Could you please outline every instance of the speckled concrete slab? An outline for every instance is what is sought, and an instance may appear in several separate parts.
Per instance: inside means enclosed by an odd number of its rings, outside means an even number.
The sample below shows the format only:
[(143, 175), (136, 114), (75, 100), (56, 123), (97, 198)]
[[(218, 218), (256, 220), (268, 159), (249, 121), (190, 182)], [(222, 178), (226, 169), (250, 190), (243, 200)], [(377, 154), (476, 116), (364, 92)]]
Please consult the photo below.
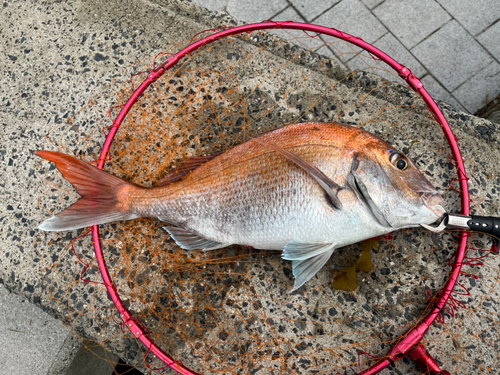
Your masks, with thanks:
[[(121, 2), (76, 2), (68, 3), (2, 2), (0, 14), (3, 32), (0, 37), (2, 78), (0, 109), (2, 125), (0, 129), (2, 169), (0, 188), (0, 239), (2, 246), (0, 282), (16, 293), (54, 316), (59, 316), (53, 309), (48, 294), (40, 277), (42, 266), (35, 250), (36, 228), (40, 219), (37, 207), (38, 196), (35, 167), (38, 162), (30, 153), (40, 148), (47, 132), (84, 105), (107, 84), (116, 73), (142, 57), (159, 52), (164, 44), (185, 40), (187, 34), (165, 31), (189, 29), (189, 36), (208, 27), (193, 21), (202, 14), (212, 20), (216, 18), (201, 11), (189, 2), (171, 4), (171, 9), (160, 3), (135, 2), (125, 5)], [(49, 333), (44, 340), (43, 333), (52, 327), (48, 326), (30, 338), (38, 353), (45, 358), (28, 371), (47, 372), (62, 341), (47, 347), (54, 339)], [(12, 355), (26, 356), (22, 348), (29, 350), (27, 345), (11, 348), (12, 341), (2, 350), (12, 350)], [(66, 371), (70, 363), (65, 363), (51, 369), (56, 372)], [(13, 318), (8, 314), (16, 314), (15, 306), (7, 305), (7, 318)], [(53, 334), (64, 341), (65, 331), (59, 329)], [(16, 373), (16, 368), (2, 368), (1, 372)], [(222, 24), (232, 24), (235, 20), (222, 18)], [(74, 353), (65, 353), (63, 359), (74, 358)], [(19, 327), (5, 325), (6, 329), (19, 330)], [(77, 338), (73, 346), (77, 347), (80, 342)], [(30, 328), (37, 328), (35, 322)], [(19, 366), (17, 372), (24, 370)], [(19, 335), (25, 334), (7, 331)]]
[[(161, 51), (161, 46), (168, 43), (184, 41), (186, 36), (178, 30), (187, 29), (194, 34), (207, 28), (194, 20), (198, 17), (217, 19), (188, 2), (164, 4), (147, 3), (133, 3), (125, 9), (120, 2), (76, 2), (67, 7), (57, 3), (38, 6), (30, 3), (5, 3), (2, 12), (6, 31), (1, 35), (5, 58), (1, 62), (3, 71), (1, 107), (3, 115), (1, 133), (3, 144), (1, 152), (4, 165), (2, 176), (2, 199), (1, 212), (3, 252), (2, 257), (2, 282), (19, 292), (24, 292), (32, 302), (43, 302), (35, 270), (38, 262), (32, 247), (40, 219), (37, 209), (38, 193), (35, 165), (39, 161), (30, 153), (40, 148), (47, 134), (54, 126), (83, 106), (105, 86), (116, 73), (141, 58)], [(218, 22), (231, 25), (235, 20), (221, 18)]]
[[(2, 225), (0, 236), (2, 243), (0, 281), (8, 287), (63, 320), (91, 303), (102, 309), (72, 321), (74, 330), (80, 335), (101, 342), (107, 337), (120, 336), (120, 329), (109, 317), (110, 301), (103, 295), (100, 301), (89, 301), (87, 285), (76, 286), (68, 296), (72, 309), (67, 310), (59, 304), (55, 310), (50, 298), (74, 273), (71, 262), (61, 262), (61, 268), (50, 275), (52, 290), (48, 290), (42, 276), (48, 277), (36, 248), (35, 240), (51, 241), (52, 234), (40, 234), (36, 228), (42, 219), (38, 207), (41, 182), (36, 175), (38, 161), (29, 153), (42, 147), (47, 133), (65, 118), (72, 115), (95, 95), (124, 67), (145, 56), (152, 56), (168, 43), (184, 41), (187, 37), (209, 28), (236, 23), (230, 18), (205, 11), (189, 2), (181, 1), (132, 3), (125, 9), (120, 1), (96, 2), (63, 4), (6, 3), (1, 16), (5, 29), (0, 42), (7, 47), (0, 65), (3, 71), (1, 100), (2, 112), (3, 166), (0, 218)], [(335, 332), (337, 327), (324, 322), (328, 316), (358, 316), (372, 306), (380, 307), (371, 319), (387, 319), (392, 323), (380, 329), (382, 333), (389, 335), (404, 329), (420, 311), (400, 311), (397, 307), (409, 299), (409, 289), (391, 287), (407, 265), (394, 260), (403, 257), (407, 248), (432, 248), (434, 239), (407, 233), (394, 259), (380, 259), (376, 282), (364, 284), (355, 296), (323, 289), (321, 293), (289, 293), (283, 281), (274, 285), (261, 282), (275, 277), (292, 283), (291, 276), (277, 254), (269, 254), (277, 268), (263, 266), (258, 257), (251, 271), (254, 294), (263, 300), (283, 303), (280, 310), (288, 320), (277, 328), (291, 346), (287, 349), (299, 359), (330, 344), (328, 333)], [(483, 200), (474, 207), (483, 214), (499, 214), (496, 185), (499, 181), (497, 162), (500, 135), (497, 125), (456, 111), (443, 103), (443, 109), (465, 152), (464, 158), (477, 167), (472, 183)], [(379, 78), (362, 72), (338, 87), (337, 97), (343, 99), (336, 108), (318, 106), (314, 114), (315, 120), (328, 121), (333, 113), (343, 113), (342, 120), (347, 123), (358, 123), (367, 120), (382, 107), (392, 104), (394, 112), (388, 111), (379, 119), (389, 123), (399, 107), (414, 98), (405, 87), (393, 86), (389, 92), (374, 92), (365, 102), (363, 112), (346, 110), (359, 100), (359, 84), (364, 87), (377, 86)], [(383, 135), (387, 140), (402, 149), (412, 146), (404, 139), (422, 139), (426, 146), (414, 145), (412, 156), (420, 168), (432, 171), (432, 181), (438, 188), (445, 189), (450, 179), (450, 164), (442, 161), (433, 166), (433, 150), (440, 150), (442, 139), (421, 126), (429, 121), (420, 111), (409, 116), (404, 136), (395, 130)], [(263, 334), (275, 331), (276, 309), (272, 303), (263, 306), (259, 300), (243, 301), (237, 289), (228, 288), (223, 308), (241, 313), (245, 323), (234, 321), (234, 332), (253, 329)], [(332, 81), (342, 79), (342, 68), (331, 67), (331, 75), (316, 73), (310, 75), (310, 90), (300, 93), (290, 102), (300, 115), (303, 105), (319, 98)], [(124, 335), (121, 343), (112, 342), (107, 345), (123, 358), (140, 363), (144, 352)], [(420, 255), (405, 273), (408, 280), (426, 272), (443, 272), (441, 263)], [(179, 341), (168, 348), (194, 368), (203, 368), (199, 362), (207, 359), (189, 350)], [(291, 369), (299, 373), (309, 373), (311, 362), (286, 357)], [(363, 338), (357, 333), (365, 328), (364, 323), (352, 320), (353, 331), (342, 338), (353, 343)], [(216, 327), (206, 327), (200, 337), (207, 342), (225, 334)], [(281, 71), (291, 88), (297, 76), (297, 67), (289, 66)], [(280, 100), (280, 90), (270, 85), (263, 97), (270, 102)], [(305, 59), (300, 62), (302, 71), (312, 71), (319, 60)], [(445, 205), (452, 211), (458, 210), (458, 201), (450, 194)], [(272, 59), (279, 63), (286, 59), (286, 52), (277, 48)], [(318, 275), (318, 283), (327, 282), (331, 276), (326, 268)], [(77, 149), (85, 146), (74, 131), (75, 139), (67, 144)], [(496, 297), (498, 292), (484, 291), (480, 283), (474, 293)], [(326, 308), (325, 302), (335, 298), (343, 309)], [(261, 314), (264, 309), (268, 317), (266, 321), (253, 318), (255, 313)], [(429, 288), (436, 288), (443, 278), (429, 280)], [(485, 347), (482, 356), (493, 355), (491, 347)], [(44, 259), (58, 259), (58, 254), (44, 254)], [(381, 131), (376, 125), (366, 127), (373, 132)], [(130, 308), (140, 312), (143, 307), (138, 304)], [(305, 339), (309, 335), (317, 335), (311, 343)], [(252, 81), (241, 85), (252, 88)], [(277, 104), (276, 115), (283, 109)], [(325, 367), (331, 358), (324, 357)], [(238, 71), (244, 78), (245, 68)], [(341, 267), (332, 260), (332, 267)], [(347, 355), (346, 361), (356, 361)], [(256, 363), (256, 374), (261, 369)]]

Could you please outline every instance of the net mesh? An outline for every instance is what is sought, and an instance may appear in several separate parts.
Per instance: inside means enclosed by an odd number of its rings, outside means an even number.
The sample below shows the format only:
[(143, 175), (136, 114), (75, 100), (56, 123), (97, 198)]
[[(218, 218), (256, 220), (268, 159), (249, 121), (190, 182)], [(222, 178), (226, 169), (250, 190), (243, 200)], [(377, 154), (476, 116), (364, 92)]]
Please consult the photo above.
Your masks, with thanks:
[[(307, 284), (294, 293), (291, 263), (281, 259), (281, 252), (256, 250), (235, 246), (207, 252), (182, 250), (173, 242), (158, 220), (139, 219), (100, 226), (102, 250), (114, 285), (133, 317), (141, 321), (153, 341), (170, 355), (198, 373), (209, 374), (358, 373), (380, 357), (428, 312), (429, 301), (437, 297), (448, 276), (459, 233), (434, 234), (420, 230), (404, 230), (371, 242), (338, 249), (324, 268)], [(331, 37), (279, 30), (278, 35), (258, 32), (222, 39), (192, 53), (150, 86), (138, 100), (120, 128), (111, 147), (105, 169), (118, 176), (144, 186), (153, 186), (187, 157), (208, 155), (230, 149), (258, 134), (299, 122), (338, 122), (367, 129), (406, 153), (446, 199), (443, 204), (451, 213), (459, 210), (458, 180), (444, 135), (419, 96), (411, 91), (399, 77), (371, 55)], [(50, 292), (51, 302), (60, 319), (83, 340), (89, 338), (109, 348), (142, 371), (174, 372), (151, 354), (121, 322), (101, 280), (89, 230), (58, 233), (39, 233), (36, 247), (43, 265), (43, 280)], [(490, 239), (472, 234), (462, 276), (440, 320), (433, 325), (423, 342), (429, 352), (451, 373), (489, 373), (498, 366), (498, 257), (490, 252)], [(156, 64), (186, 45), (166, 45), (160, 55), (141, 60), (124, 70), (79, 112), (57, 127), (47, 136), (45, 149), (58, 150), (95, 163), (117, 112)], [(52, 165), (41, 163), (38, 175), (46, 184), (38, 196), (41, 221), (76, 202), (78, 195)], [(489, 201), (481, 170), (472, 173), (472, 212), (487, 212)], [(414, 363), (404, 358), (393, 366), (391, 373), (422, 373)], [(468, 170), (481, 169), (466, 152)]]

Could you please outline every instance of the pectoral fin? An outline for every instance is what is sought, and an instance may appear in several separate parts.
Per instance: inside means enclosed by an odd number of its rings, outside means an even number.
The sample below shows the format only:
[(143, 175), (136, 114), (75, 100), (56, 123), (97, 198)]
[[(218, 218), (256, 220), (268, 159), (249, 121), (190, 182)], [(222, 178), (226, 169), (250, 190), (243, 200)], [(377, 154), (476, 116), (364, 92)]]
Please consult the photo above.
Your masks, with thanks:
[(326, 263), (334, 251), (333, 244), (331, 249), (318, 254), (312, 257), (306, 259), (296, 260), (292, 260), (293, 273), (295, 280), (293, 291), (299, 288), (305, 283), (313, 277)]
[(278, 146), (271, 144), (263, 144), (259, 139), (254, 139), (255, 141), (264, 146), (266, 146), (272, 149), (288, 159), (301, 168), (317, 181), (320, 186), (324, 189), (330, 199), (333, 206), (337, 209), (341, 209), (342, 205), (340, 201), (337, 196), (338, 191), (342, 189), (341, 187), (327, 176), (320, 170), (298, 156), (293, 153)]
[(312, 278), (324, 265), (328, 260), (335, 249), (335, 244), (331, 243), (305, 243), (297, 240), (293, 240), (288, 243), (283, 251), (282, 258), (288, 260), (292, 260), (293, 274), (295, 278), (294, 290), (298, 289), (306, 282)]
[(296, 240), (291, 240), (285, 247), (282, 254), (282, 258), (286, 260), (304, 260), (333, 249), (335, 246), (335, 244), (329, 243), (306, 243)]
[(225, 247), (231, 245), (217, 242), (207, 239), (201, 236), (186, 229), (172, 226), (163, 227), (171, 236), (178, 245), (182, 248), (186, 250), (190, 250), (201, 249), (205, 251), (209, 250), (213, 250)]

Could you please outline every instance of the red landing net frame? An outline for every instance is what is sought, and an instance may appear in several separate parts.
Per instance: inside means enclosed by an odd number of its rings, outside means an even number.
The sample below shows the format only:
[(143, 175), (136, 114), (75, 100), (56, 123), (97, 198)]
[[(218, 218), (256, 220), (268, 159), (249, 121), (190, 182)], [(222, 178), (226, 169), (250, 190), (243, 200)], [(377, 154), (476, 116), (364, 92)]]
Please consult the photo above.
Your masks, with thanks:
[[(128, 100), (115, 120), (106, 139), (99, 158), (98, 168), (103, 168), (112, 142), (123, 121), (136, 101), (151, 84), (185, 57), (203, 46), (226, 37), (259, 30), (274, 29), (289, 29), (328, 35), (345, 41), (362, 48), (394, 69), (408, 84), (415, 91), (420, 95), (440, 125), (448, 142), (457, 170), (460, 189), (461, 205), (461, 214), (469, 215), (469, 194), (466, 174), (460, 151), (455, 138), (444, 116), (434, 101), (424, 88), (420, 80), (406, 67), (400, 64), (386, 54), (361, 39), (331, 28), (287, 21), (288, 22), (266, 22), (225, 29), (195, 42), (169, 58), (150, 72), (146, 80), (139, 86)], [(427, 374), (446, 374), (426, 351), (420, 342), (429, 328), (438, 317), (444, 309), (460, 274), (466, 251), (468, 233), (464, 232), (460, 235), (457, 253), (448, 280), (441, 290), (439, 298), (431, 301), (428, 315), (422, 319), (420, 323), (402, 336), (386, 355), (369, 368), (362, 371), (361, 374), (376, 374), (393, 363), (407, 356), (416, 362)], [(136, 320), (125, 307), (113, 284), (105, 262), (100, 242), (99, 230), (97, 226), (93, 226), (92, 231), (94, 246), (99, 266), (105, 285), (115, 304), (124, 323), (130, 330), (148, 349), (168, 366), (182, 374), (197, 374), (172, 358), (153, 342), (141, 322)]]

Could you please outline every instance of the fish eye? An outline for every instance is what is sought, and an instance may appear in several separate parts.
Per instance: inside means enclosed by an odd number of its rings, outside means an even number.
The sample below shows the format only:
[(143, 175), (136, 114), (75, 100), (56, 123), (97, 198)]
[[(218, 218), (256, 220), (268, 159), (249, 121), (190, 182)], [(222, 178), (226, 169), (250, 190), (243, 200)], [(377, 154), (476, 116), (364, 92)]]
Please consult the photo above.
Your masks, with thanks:
[(389, 156), (389, 160), (394, 166), (400, 170), (404, 170), (408, 168), (408, 163), (405, 157), (396, 151), (392, 150), (391, 149)]
[(401, 159), (397, 161), (396, 166), (397, 168), (401, 170), (405, 170), (407, 167), (407, 162), (405, 160)]

